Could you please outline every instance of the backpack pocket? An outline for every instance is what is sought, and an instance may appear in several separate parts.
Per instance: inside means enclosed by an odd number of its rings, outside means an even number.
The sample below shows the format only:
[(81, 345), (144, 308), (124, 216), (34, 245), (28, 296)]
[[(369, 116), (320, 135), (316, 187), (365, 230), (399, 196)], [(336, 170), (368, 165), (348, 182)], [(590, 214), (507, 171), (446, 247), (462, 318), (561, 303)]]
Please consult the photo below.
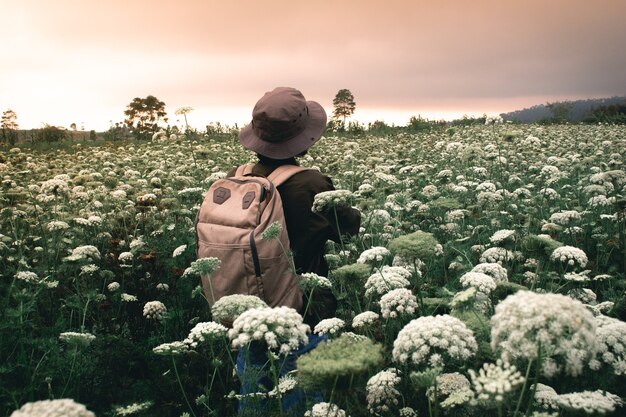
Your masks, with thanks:
[(220, 261), (220, 267), (210, 276), (202, 276), (202, 284), (205, 295), (210, 305), (225, 295), (240, 294), (247, 294), (256, 296), (263, 299), (263, 289), (259, 279), (256, 277), (252, 254), (249, 246), (245, 245), (241, 245), (213, 244), (200, 241), (198, 248), (198, 257), (217, 257)]
[(271, 307), (280, 306), (285, 306), (293, 308), (300, 312), (302, 305), (302, 293), (297, 281), (297, 277), (292, 271), (290, 267), (290, 262), (283, 253), (282, 255), (273, 257), (259, 257), (259, 261), (262, 273), (262, 286), (266, 297), (266, 301)]

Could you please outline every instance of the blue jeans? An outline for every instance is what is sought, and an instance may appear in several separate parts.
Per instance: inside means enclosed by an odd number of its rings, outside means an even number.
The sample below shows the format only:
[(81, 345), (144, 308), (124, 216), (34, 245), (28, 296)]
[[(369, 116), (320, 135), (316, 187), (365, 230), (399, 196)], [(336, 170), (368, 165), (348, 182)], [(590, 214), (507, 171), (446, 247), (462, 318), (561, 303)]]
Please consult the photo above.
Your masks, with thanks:
[[(237, 355), (236, 371), (241, 383), (240, 394), (244, 395), (259, 392), (268, 392), (274, 388), (274, 380), (271, 373), (271, 364), (267, 354), (267, 349), (264, 343), (251, 342), (248, 346), (240, 348)], [(282, 395), (282, 409), (286, 416), (302, 416), (306, 410), (306, 400), (310, 399), (314, 402), (322, 402), (322, 396), (320, 392), (308, 393), (298, 387)], [(296, 362), (297, 358), (313, 349), (320, 343), (328, 339), (326, 335), (320, 336), (310, 333), (308, 342), (285, 356), (277, 359), (276, 364), (279, 378), (296, 369)], [(239, 415), (246, 416), (268, 416), (268, 399), (261, 397), (250, 396), (242, 398), (239, 402)]]

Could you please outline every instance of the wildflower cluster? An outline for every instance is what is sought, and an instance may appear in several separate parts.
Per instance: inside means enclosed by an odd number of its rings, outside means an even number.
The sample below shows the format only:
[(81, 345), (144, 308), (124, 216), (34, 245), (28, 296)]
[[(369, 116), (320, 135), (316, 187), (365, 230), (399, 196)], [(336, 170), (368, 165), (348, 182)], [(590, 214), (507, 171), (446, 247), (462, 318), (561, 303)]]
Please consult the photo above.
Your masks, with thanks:
[(584, 251), (578, 248), (570, 246), (564, 246), (556, 248), (551, 255), (551, 259), (558, 262), (565, 263), (570, 266), (574, 266), (577, 265), (583, 268), (587, 265), (588, 260), (587, 256)]
[(413, 320), (400, 331), (393, 345), (392, 357), (395, 362), (405, 364), (412, 364), (419, 368), (430, 367), (444, 367), (454, 362), (462, 362), (472, 357), (477, 352), (477, 343), (471, 330), (467, 328), (465, 324), (458, 319), (448, 315), (422, 317)]
[(349, 384), (350, 379), (363, 375), (381, 364), (383, 359), (381, 346), (374, 343), (371, 339), (363, 337), (355, 338), (351, 335), (344, 333), (338, 338), (319, 344), (316, 348), (298, 358), (298, 379), (304, 388), (314, 388), (327, 387), (336, 384)]
[(349, 190), (333, 190), (319, 193), (315, 195), (313, 204), (312, 211), (317, 213), (321, 213), (333, 207), (350, 206), (353, 195)]
[(305, 412), (304, 417), (346, 417), (347, 415), (345, 411), (341, 409), (335, 404), (324, 402), (314, 404), (311, 410)]
[(413, 260), (418, 259), (422, 260), (430, 258), (437, 255), (438, 249), (437, 247), (439, 243), (431, 233), (420, 231), (416, 231), (416, 232), (396, 238), (389, 243), (390, 250), (406, 259)]
[(617, 319), (604, 316), (599, 316), (595, 318), (597, 326), (596, 336), (597, 348), (597, 357), (589, 365), (596, 370), (603, 364), (609, 367), (615, 375), (626, 376), (626, 323)]
[(313, 333), (320, 335), (324, 335), (326, 334), (333, 335), (337, 333), (346, 326), (344, 320), (334, 317), (332, 318), (324, 319), (319, 322), (315, 327)]
[(378, 247), (373, 247), (362, 252), (358, 259), (357, 258), (357, 263), (362, 264), (372, 264), (376, 265), (378, 263), (382, 262), (386, 257), (390, 256), (390, 252), (386, 247), (376, 246)]
[(393, 319), (402, 316), (411, 316), (415, 314), (418, 309), (417, 300), (415, 296), (409, 289), (403, 288), (399, 288), (390, 291), (383, 295), (380, 300), (380, 305), (382, 317), (388, 319)]
[(308, 342), (309, 326), (302, 323), (302, 317), (296, 310), (286, 307), (280, 307), (272, 308), (266, 307), (264, 308), (253, 308), (242, 313), (234, 320), (232, 329), (228, 332), (234, 348), (242, 347), (253, 341), (264, 342), (269, 349), (278, 351), (282, 354), (286, 354), (297, 348), (299, 344)]
[(490, 276), (486, 274), (479, 272), (467, 272), (461, 276), (460, 281), (461, 285), (465, 288), (470, 287), (476, 288), (478, 292), (488, 295), (496, 288), (496, 281)]
[(485, 274), (490, 276), (494, 279), (496, 283), (508, 282), (508, 273), (506, 269), (501, 265), (497, 263), (480, 263), (472, 268), (471, 272), (476, 272)]
[(183, 276), (188, 276), (197, 275), (206, 276), (210, 275), (218, 269), (220, 265), (220, 259), (213, 257), (207, 257), (198, 259), (192, 262), (190, 266), (184, 271)]
[(469, 370), (472, 386), (478, 400), (487, 403), (502, 403), (507, 395), (519, 387), (525, 380), (515, 366), (498, 359), (498, 361), (494, 364), (485, 363), (479, 371)]
[(158, 355), (163, 356), (176, 356), (181, 355), (188, 352), (189, 346), (185, 343), (181, 341), (176, 341), (168, 343), (164, 343), (153, 348), (153, 352)]
[(401, 395), (396, 387), (400, 382), (400, 378), (398, 374), (398, 370), (393, 368), (382, 371), (376, 374), (369, 379), (366, 386), (366, 390), (367, 394), (366, 398), (368, 411), (372, 414), (378, 416), (383, 415), (388, 412), (394, 407), (398, 405), (398, 399)]
[(411, 284), (407, 276), (408, 275), (401, 271), (407, 271), (400, 267), (391, 267), (397, 269), (385, 269), (381, 271), (377, 271), (368, 278), (364, 285), (366, 297), (371, 297), (371, 298), (382, 295), (392, 290), (407, 287)]
[(95, 414), (87, 409), (83, 404), (78, 403), (71, 399), (57, 399), (55, 400), (43, 400), (24, 404), (20, 409), (14, 411), (11, 415), (11, 417), (95, 417)]
[(491, 345), (493, 350), (501, 354), (501, 358), (507, 362), (535, 359), (541, 353), (544, 363), (544, 374), (554, 375), (562, 370), (569, 375), (581, 375), (586, 360), (590, 359), (595, 350), (596, 325), (592, 314), (578, 301), (560, 294), (539, 294), (528, 291), (521, 291), (508, 297), (496, 306), (495, 314), (491, 319)]
[(304, 273), (300, 275), (300, 279), (299, 284), (303, 289), (324, 288), (328, 289), (332, 288), (332, 282), (327, 278), (314, 273)]
[(233, 295), (225, 296), (216, 301), (211, 308), (211, 311), (213, 319), (218, 322), (231, 322), (244, 312), (251, 309), (267, 307), (267, 304), (257, 296), (238, 294)]
[(96, 338), (93, 334), (85, 332), (64, 332), (59, 335), (59, 340), (63, 341), (69, 345), (79, 347), (86, 347), (90, 345)]
[(145, 304), (143, 310), (143, 315), (145, 318), (160, 321), (164, 320), (166, 318), (167, 310), (166, 306), (162, 302), (158, 301), (150, 301)]
[(226, 336), (228, 329), (221, 324), (214, 322), (202, 322), (196, 324), (191, 330), (188, 336), (184, 339), (184, 343), (188, 345), (192, 348), (195, 348), (202, 344), (207, 343)]

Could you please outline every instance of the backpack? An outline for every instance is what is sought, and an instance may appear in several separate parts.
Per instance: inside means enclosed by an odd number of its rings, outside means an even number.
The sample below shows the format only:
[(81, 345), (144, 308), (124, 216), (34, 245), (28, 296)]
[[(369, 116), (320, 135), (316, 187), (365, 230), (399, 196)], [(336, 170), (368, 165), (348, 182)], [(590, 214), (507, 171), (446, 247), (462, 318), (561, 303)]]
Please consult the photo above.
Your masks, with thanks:
[[(256, 176), (252, 174), (252, 164), (238, 166), (234, 176), (217, 180), (210, 187), (200, 208), (196, 222), (197, 258), (216, 257), (221, 261), (219, 269), (208, 276), (201, 276), (205, 296), (211, 306), (223, 296), (237, 294), (255, 295), (267, 303), (270, 307), (281, 306), (291, 307), (299, 311), (302, 306), (302, 292), (298, 284), (297, 275), (292, 271), (289, 251), (290, 247), (281, 198), (277, 188), (294, 174), (308, 169), (293, 165), (278, 166), (268, 177)], [(278, 238), (263, 239), (262, 234), (273, 222), (278, 222), (283, 226)]]

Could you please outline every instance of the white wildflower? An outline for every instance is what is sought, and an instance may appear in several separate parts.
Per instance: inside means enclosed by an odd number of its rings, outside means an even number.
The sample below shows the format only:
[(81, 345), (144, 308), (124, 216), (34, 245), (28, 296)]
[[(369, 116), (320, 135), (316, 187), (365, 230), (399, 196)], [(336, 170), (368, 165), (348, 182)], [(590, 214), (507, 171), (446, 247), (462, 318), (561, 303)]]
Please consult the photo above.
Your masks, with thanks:
[(388, 292), (381, 297), (380, 302), (381, 311), (383, 318), (389, 318), (393, 319), (400, 316), (408, 316), (415, 315), (418, 308), (417, 300), (410, 290), (405, 288), (398, 288)]
[(480, 272), (467, 272), (460, 277), (460, 281), (461, 285), (465, 288), (470, 287), (475, 287), (478, 292), (488, 295), (496, 288), (496, 283), (495, 279), (488, 275)]
[(172, 257), (176, 257), (184, 253), (187, 248), (187, 245), (186, 244), (179, 246), (173, 250)]
[(626, 322), (616, 319), (604, 316), (597, 316), (595, 320), (597, 324), (596, 340), (598, 345), (597, 350), (597, 360), (601, 363), (608, 366), (615, 375), (626, 375)]
[[(492, 318), (491, 345), (493, 350), (501, 353), (501, 357), (504, 361), (513, 362), (520, 359), (531, 360), (536, 358), (540, 346), (545, 363), (555, 371), (564, 370), (566, 374), (576, 376), (581, 374), (585, 361), (591, 357), (595, 349), (595, 322), (593, 316), (582, 303), (567, 296), (556, 294), (539, 294), (528, 291), (521, 291), (508, 297), (496, 306), (495, 314)], [(561, 364), (547, 360), (559, 360)]]
[(167, 355), (177, 356), (185, 353), (189, 351), (188, 345), (181, 341), (176, 341), (168, 343), (164, 343), (154, 348), (153, 347), (153, 352), (158, 355), (163, 356), (169, 356)]
[(394, 342), (392, 355), (394, 362), (405, 364), (412, 364), (418, 367), (433, 367), (433, 361), (435, 366), (444, 367), (451, 361), (464, 361), (472, 357), (477, 352), (477, 344), (472, 332), (466, 325), (457, 318), (447, 315), (421, 317), (410, 322), (399, 332)]
[(267, 393), (268, 398), (275, 397), (279, 395), (283, 395), (290, 391), (294, 390), (297, 386), (297, 380), (293, 376), (288, 374), (283, 376), (279, 378), (278, 385)]
[(512, 261), (516, 259), (516, 254), (504, 248), (498, 247), (487, 248), (481, 255), (480, 258), (480, 263), (495, 263), (502, 264), (502, 262)]
[(508, 282), (508, 274), (506, 269), (497, 263), (480, 263), (472, 268), (471, 272), (477, 272), (489, 275), (494, 279), (496, 283)]
[(226, 336), (228, 329), (221, 324), (214, 322), (202, 322), (196, 324), (191, 330), (184, 343), (195, 349), (198, 345), (222, 338)]
[(485, 363), (478, 373), (473, 370), (468, 370), (472, 383), (473, 389), (476, 394), (479, 401), (483, 401), (489, 403), (502, 403), (507, 395), (518, 388), (524, 382), (524, 378), (515, 366), (498, 359), (495, 364)]
[(562, 226), (566, 226), (573, 222), (581, 219), (581, 215), (578, 211), (572, 210), (566, 210), (554, 213), (550, 216), (549, 221)]
[(50, 231), (61, 231), (69, 229), (70, 227), (66, 222), (60, 221), (52, 221), (47, 224), (46, 228)]
[(515, 230), (503, 229), (495, 232), (490, 238), (490, 242), (493, 244), (499, 244), (502, 242), (509, 240), (514, 240)]
[(357, 329), (365, 328), (374, 324), (379, 318), (379, 314), (372, 311), (365, 311), (355, 316), (352, 321), (352, 328)]
[(267, 304), (257, 296), (240, 294), (232, 294), (234, 295), (225, 296), (216, 301), (211, 308), (211, 312), (214, 320), (218, 322), (230, 322), (235, 320), (239, 315), (248, 310), (255, 308), (267, 307)]
[(162, 302), (158, 301), (148, 301), (144, 306), (143, 311), (143, 315), (145, 318), (160, 321), (164, 320), (166, 318), (167, 310), (166, 306)]
[(585, 267), (588, 261), (587, 256), (584, 251), (578, 248), (570, 246), (562, 246), (557, 248), (552, 252), (551, 256), (551, 260), (558, 262), (566, 263), (571, 266), (575, 266), (577, 264), (581, 267)]
[(91, 245), (83, 245), (73, 249), (71, 255), (63, 259), (70, 261), (81, 260), (85, 259), (98, 260), (102, 257), (101, 256), (99, 250), (95, 246)]
[(324, 319), (319, 322), (315, 327), (313, 332), (319, 335), (323, 335), (327, 334), (334, 335), (338, 333), (342, 329), (346, 326), (344, 320), (334, 317), (332, 318)]
[(138, 301), (138, 298), (135, 296), (130, 294), (124, 293), (122, 293), (120, 297), (122, 302), (133, 302)]
[(407, 276), (403, 271), (408, 271), (401, 267), (390, 267), (394, 269), (383, 269), (382, 271), (378, 271), (371, 275), (366, 281), (364, 286), (365, 290), (365, 297), (372, 297), (379, 296), (397, 288), (402, 288), (410, 286), (410, 282)]
[(332, 282), (327, 278), (314, 273), (303, 273), (300, 275), (300, 279), (299, 283), (301, 287), (309, 289), (316, 288), (324, 288), (328, 289), (332, 288)]
[(389, 368), (389, 369), (381, 371), (376, 374), (369, 379), (366, 386), (366, 398), (368, 411), (372, 414), (378, 416), (385, 415), (398, 405), (398, 399), (402, 396), (396, 387), (400, 382), (400, 377), (396, 368)]
[(253, 341), (265, 342), (269, 349), (277, 351), (281, 354), (287, 354), (293, 350), (297, 349), (300, 344), (308, 341), (309, 326), (302, 322), (302, 316), (295, 310), (288, 307), (283, 306), (272, 308), (256, 308), (245, 311), (237, 317), (228, 333), (234, 348), (242, 347)]
[(132, 262), (134, 258), (134, 255), (131, 253), (133, 252), (121, 252), (118, 257), (118, 261), (123, 264)]
[(579, 412), (583, 412), (587, 414), (605, 414), (614, 412), (618, 406), (623, 405), (623, 400), (617, 395), (605, 391), (598, 390), (594, 391), (584, 391), (558, 395), (557, 403), (561, 408), (570, 411)]
[(558, 399), (559, 395), (553, 388), (545, 384), (537, 383), (536, 386), (531, 388), (535, 388), (535, 400), (539, 406), (545, 409), (558, 409)]
[(435, 394), (435, 387), (431, 386), (426, 390), (426, 394), (430, 401), (433, 402), (438, 399), (443, 408), (452, 408), (457, 405), (460, 405), (457, 398), (450, 398), (456, 393), (468, 391), (471, 392), (469, 380), (463, 375), (457, 372), (452, 373), (444, 373), (436, 376), (436, 397)]
[(94, 413), (88, 410), (83, 404), (77, 403), (71, 399), (56, 399), (54, 400), (44, 400), (26, 403), (19, 409), (14, 411), (9, 417), (97, 417)]
[(366, 264), (375, 264), (383, 261), (387, 257), (391, 255), (390, 251), (386, 248), (381, 246), (376, 246), (366, 250), (362, 252), (357, 260), (357, 263)]
[(23, 281), (29, 283), (36, 283), (40, 281), (38, 275), (35, 273), (31, 271), (19, 271), (13, 276), (18, 280)]
[(305, 412), (304, 417), (347, 417), (346, 412), (334, 404), (325, 402), (314, 404), (311, 410)]
[(85, 347), (90, 345), (96, 338), (93, 334), (85, 332), (64, 332), (59, 335), (59, 339), (64, 342), (70, 345), (75, 346)]
[(334, 207), (345, 206), (349, 206), (352, 198), (352, 193), (348, 190), (333, 190), (319, 193), (315, 195), (314, 200), (312, 207), (312, 212), (320, 213)]

